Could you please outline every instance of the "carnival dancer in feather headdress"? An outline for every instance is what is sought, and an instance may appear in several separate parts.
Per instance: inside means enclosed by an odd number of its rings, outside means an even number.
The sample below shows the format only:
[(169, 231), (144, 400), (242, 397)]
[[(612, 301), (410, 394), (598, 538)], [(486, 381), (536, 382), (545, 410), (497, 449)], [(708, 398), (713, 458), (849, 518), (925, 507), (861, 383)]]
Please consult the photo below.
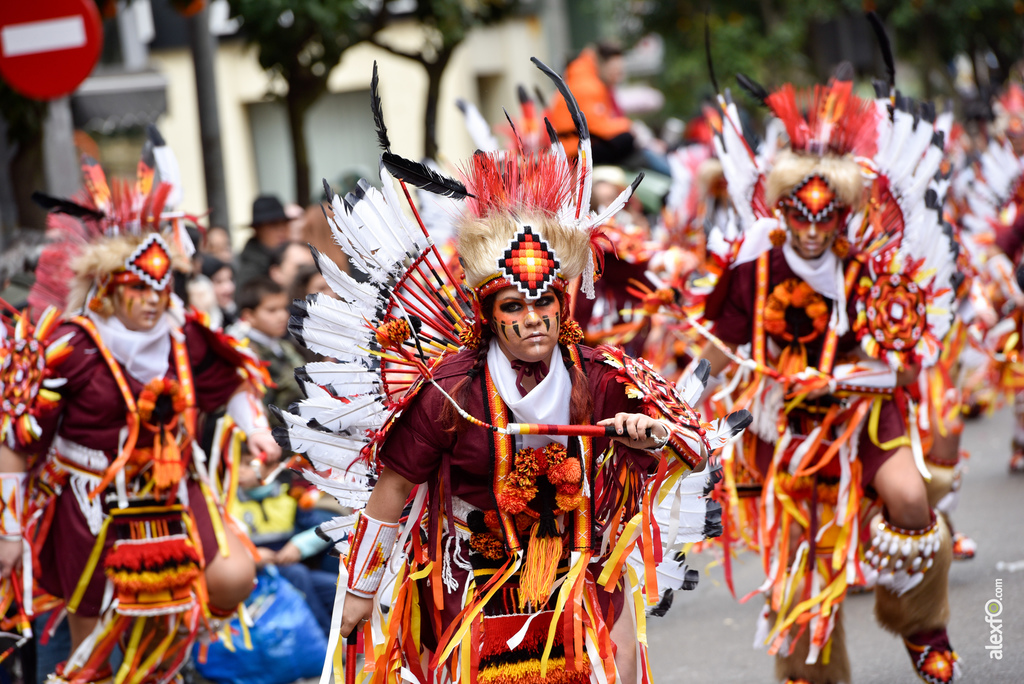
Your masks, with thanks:
[[(375, 682), (567, 682), (648, 680), (643, 602), (658, 603), (660, 563), (677, 567), (675, 545), (717, 534), (719, 505), (707, 497), (717, 469), (691, 470), (747, 422), (744, 411), (720, 421), (705, 422), (687, 405), (703, 390), (703, 372), (687, 380), (681, 394), (647, 365), (612, 348), (584, 348), (579, 328), (569, 316), (569, 283), (579, 277), (583, 294), (591, 292), (596, 268), (592, 241), (607, 216), (590, 214), (591, 168), (587, 125), (558, 75), (537, 62), (572, 105), (581, 141), (578, 164), (570, 165), (557, 139), (537, 154), (478, 153), (466, 165), (463, 184), (391, 153), (373, 82), (372, 99), (383, 149), (380, 191), (363, 181), (354, 193), (331, 200), (335, 236), (368, 282), (360, 285), (317, 252), (318, 265), (341, 300), (311, 295), (292, 324), (293, 333), (310, 347), (340, 361), (308, 365), (299, 371), (310, 397), (282, 416), (287, 425), (275, 433), (290, 448), (306, 455), (315, 470), (306, 476), (340, 501), (363, 510), (320, 527), (346, 556), (324, 678), (329, 679), (339, 637), (363, 629), (368, 676)], [(464, 282), (454, 281), (422, 228), (405, 217), (392, 178), (459, 199), (465, 206), (456, 231)], [(606, 211), (610, 216), (630, 197), (631, 186)], [(634, 552), (641, 572), (625, 561)], [(354, 669), (353, 640), (347, 664)]]
[[(916, 428), (917, 408), (903, 388), (916, 380), (919, 368), (935, 364), (950, 322), (955, 251), (940, 214), (945, 181), (937, 174), (951, 117), (887, 92), (875, 103), (853, 96), (851, 79), (839, 74), (827, 85), (799, 92), (790, 84), (764, 96), (764, 103), (785, 126), (790, 145), (769, 163), (752, 155), (742, 138), (734, 105), (721, 98), (726, 118), (720, 140), (724, 167), (749, 171), (729, 177), (729, 189), (743, 224), (742, 237), (733, 244), (731, 265), (718, 284), (719, 306), (711, 312), (717, 336), (704, 352), (713, 373), (737, 362), (730, 405), (749, 407), (755, 419), (743, 442), (723, 453), (732, 504), (736, 505), (735, 477), (749, 469), (763, 486), (754, 536), (768, 577), (761, 588), (767, 599), (756, 640), (776, 656), (776, 675), (787, 682), (831, 683), (851, 680), (839, 613), (848, 588), (865, 582), (864, 572), (877, 573), (876, 616), (884, 627), (902, 637), (917, 674), (927, 682), (952, 682), (959, 666), (945, 631), (950, 540), (945, 523), (929, 508), (924, 481), (929, 475)], [(865, 494), (878, 498), (883, 510), (867, 524), (861, 502)], [(862, 529), (870, 545), (860, 565)], [(742, 345), (751, 345), (748, 359), (735, 351)]]
[[(189, 268), (177, 222), (165, 201), (176, 188), (156, 175), (152, 137), (140, 164), (138, 182), (108, 181), (96, 161), (84, 158), (85, 191), (74, 201), (40, 197), (78, 241), (66, 240), (45, 257), (35, 302), (45, 301), (63, 288), (53, 278), (69, 269), (73, 277), (62, 317), (55, 308), (42, 309), (34, 330), (26, 314), (0, 347), (4, 409), (0, 469), (3, 509), (0, 554), (5, 602), (14, 597), (25, 615), (32, 615), (33, 575), (39, 592), (57, 598), (55, 616), (67, 610), (73, 652), (48, 682), (173, 682), (203, 624), (233, 614), (251, 590), (256, 567), (239, 532), (224, 516), (222, 504), (226, 492), (216, 454), (211, 462), (196, 444), (204, 414), (226, 405), (229, 418), (247, 437), (251, 451), (264, 453), (271, 462), (281, 457), (260, 405), (265, 372), (247, 350), (186, 312), (171, 291), (175, 268)], [(115, 676), (107, 658), (120, 644), (124, 661)]]
[(978, 390), (993, 393), (993, 404), (1004, 397), (1013, 402), (1016, 419), (1009, 468), (1011, 473), (1024, 473), (1024, 344), (1020, 341), (1024, 328), (1024, 296), (1013, 274), (1024, 253), (1024, 88), (1017, 84), (1010, 84), (994, 104), (996, 119), (990, 129), (992, 134), (987, 146), (965, 174), (966, 210), (962, 218), (976, 264), (999, 318), (985, 333), (985, 350), (990, 358), (987, 376), (978, 375)]

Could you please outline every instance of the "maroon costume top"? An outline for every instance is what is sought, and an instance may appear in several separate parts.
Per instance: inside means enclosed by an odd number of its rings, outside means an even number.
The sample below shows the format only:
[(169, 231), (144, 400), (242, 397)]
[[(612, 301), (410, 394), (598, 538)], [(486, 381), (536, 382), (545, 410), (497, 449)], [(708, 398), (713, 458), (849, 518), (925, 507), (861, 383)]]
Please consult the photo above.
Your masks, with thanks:
[[(446, 511), (437, 510), (441, 503), (432, 503), (430, 530), (436, 530), (439, 515), (459, 517), (459, 511), (451, 511), (453, 495), (479, 511), (497, 510), (493, 486), (492, 433), (484, 428), (471, 425), (461, 432), (446, 432), (438, 422), (446, 400), (436, 388), (426, 385), (397, 422), (380, 451), (380, 459), (384, 466), (416, 484), (425, 483), (431, 488), (430, 502), (437, 502), (438, 485), (444, 485)], [(620, 412), (637, 413), (641, 409), (638, 401), (627, 398), (615, 370), (595, 359), (595, 349), (579, 347), (594, 406), (592, 423), (611, 417)], [(463, 351), (443, 362), (433, 376), (446, 393), (472, 370), (477, 360), (477, 351)], [(648, 452), (630, 449), (616, 442), (612, 465), (604, 482), (613, 479), (610, 474), (624, 467), (645, 477), (656, 466), (656, 457)], [(470, 573), (449, 559), (452, 574), (459, 588), (445, 593), (440, 629), (445, 630), (462, 608), (463, 592)], [(463, 396), (463, 408), (474, 417), (485, 416), (482, 371), (469, 384)], [(594, 539), (600, 539), (602, 526), (607, 524), (602, 508), (616, 505), (622, 490), (608, 487), (594, 504)], [(621, 590), (614, 592), (597, 591), (605, 615), (611, 605), (618, 617), (622, 607), (623, 598)], [(431, 647), (437, 642), (424, 610), (424, 643)], [(609, 445), (609, 438), (593, 439), (595, 460)], [(421, 585), (421, 601), (432, 601), (428, 577)], [(600, 564), (591, 565), (591, 573), (600, 573)], [(588, 496), (593, 496), (593, 483)]]
[[(742, 264), (732, 269), (720, 313), (715, 320), (715, 330), (718, 337), (729, 344), (740, 345), (751, 342), (754, 325), (754, 311), (756, 304), (756, 281), (757, 259)], [(859, 455), (862, 465), (862, 484), (867, 487), (881, 466), (896, 450), (882, 450), (869, 438), (866, 423), (859, 440)], [(881, 408), (877, 435), (882, 444), (906, 434), (906, 428), (899, 408), (892, 401), (884, 401)], [(787, 279), (799, 277), (790, 267), (781, 248), (777, 247), (769, 251), (769, 279), (768, 292)], [(786, 314), (789, 329), (796, 337), (805, 334), (811, 329), (811, 322), (804, 311), (791, 307)], [(773, 449), (771, 445), (759, 439), (756, 459), (758, 468), (763, 474), (771, 460)], [(819, 362), (825, 335), (819, 336), (805, 344), (809, 365), (815, 365)], [(858, 347), (854, 332), (848, 332), (838, 340), (838, 354), (853, 352)], [(832, 399), (826, 397), (817, 401), (806, 401), (805, 405), (827, 406)], [(849, 320), (855, 320), (856, 312), (851, 299), (848, 303)], [(789, 343), (781, 338), (772, 338), (783, 349)], [(825, 297), (830, 313), (834, 303)], [(796, 409), (791, 418), (800, 418), (800, 412)]]
[[(109, 463), (116, 457), (120, 432), (126, 424), (127, 407), (113, 375), (90, 335), (78, 325), (69, 322), (56, 330), (54, 340), (70, 332), (72, 351), (56, 370), (68, 382), (58, 389), (62, 397), (57, 408), (39, 419), (43, 437), (31, 445), (19, 445), (20, 450), (39, 456), (44, 456), (56, 435), (82, 446), (105, 452)], [(53, 524), (40, 551), (39, 562), (36, 566), (37, 580), (48, 593), (70, 599), (84, 571), (97, 537), (90, 529), (72, 486), (69, 482), (56, 497)], [(198, 322), (188, 321), (182, 329), (195, 385), (196, 402), (200, 409), (208, 412), (223, 406), (239, 387), (242, 380), (236, 368), (221, 357)], [(205, 559), (212, 560), (218, 549), (209, 512), (198, 483), (187, 478), (186, 486), (190, 502), (202, 502), (190, 507), (201, 541)], [(80, 616), (97, 616), (100, 612), (106, 580), (101, 562), (97, 567), (77, 611)], [(154, 435), (143, 428), (138, 437), (138, 448), (151, 447)], [(123, 374), (136, 399), (144, 385), (127, 373)], [(177, 377), (172, 348), (167, 378)], [(108, 551), (115, 541), (113, 535), (107, 535), (104, 552)]]

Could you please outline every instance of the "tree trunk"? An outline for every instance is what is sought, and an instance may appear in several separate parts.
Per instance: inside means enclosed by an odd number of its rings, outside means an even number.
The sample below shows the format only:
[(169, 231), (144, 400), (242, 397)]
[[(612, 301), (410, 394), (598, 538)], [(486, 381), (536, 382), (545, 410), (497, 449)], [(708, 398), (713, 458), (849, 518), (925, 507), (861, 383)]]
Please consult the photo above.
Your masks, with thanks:
[(209, 224), (231, 230), (226, 184), (219, 114), (215, 68), (217, 44), (209, 29), (209, 9), (205, 8), (187, 20), (194, 67), (205, 186), (207, 202), (210, 211)]
[(428, 87), (424, 118), (424, 157), (436, 160), (438, 151), (437, 134), (437, 119), (442, 77), (455, 47), (446, 47), (440, 51), (435, 61), (422, 63), (428, 75)]
[(304, 207), (310, 202), (311, 192), (309, 158), (305, 134), (305, 115), (315, 98), (311, 98), (302, 93), (300, 89), (293, 84), (289, 84), (289, 91), (285, 99), (288, 117), (293, 154), (293, 162), (295, 173), (295, 196), (294, 201)]
[(41, 130), (32, 140), (20, 142), (10, 164), (10, 175), (18, 216), (19, 227), (28, 227), (45, 230), (47, 211), (38, 206), (31, 198), (32, 192), (45, 187), (45, 176), (43, 164), (43, 145)]

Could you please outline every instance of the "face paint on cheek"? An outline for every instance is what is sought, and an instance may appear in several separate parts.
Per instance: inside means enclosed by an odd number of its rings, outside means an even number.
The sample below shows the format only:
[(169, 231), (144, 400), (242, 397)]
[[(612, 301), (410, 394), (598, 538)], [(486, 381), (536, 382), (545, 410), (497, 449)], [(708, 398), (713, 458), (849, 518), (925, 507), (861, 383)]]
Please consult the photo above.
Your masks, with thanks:
[(142, 294), (132, 288), (126, 287), (120, 291), (120, 297), (123, 303), (126, 312), (130, 317), (136, 308), (142, 304)]
[(550, 331), (551, 329), (551, 320), (549, 316), (548, 315), (544, 315), (541, 319), (545, 326), (546, 331)]
[(502, 334), (507, 341), (509, 338), (506, 327), (506, 321), (500, 321), (499, 328)]
[(520, 330), (519, 323), (518, 321), (514, 321), (512, 324), (512, 328), (515, 333), (520, 339), (522, 338), (522, 334)]

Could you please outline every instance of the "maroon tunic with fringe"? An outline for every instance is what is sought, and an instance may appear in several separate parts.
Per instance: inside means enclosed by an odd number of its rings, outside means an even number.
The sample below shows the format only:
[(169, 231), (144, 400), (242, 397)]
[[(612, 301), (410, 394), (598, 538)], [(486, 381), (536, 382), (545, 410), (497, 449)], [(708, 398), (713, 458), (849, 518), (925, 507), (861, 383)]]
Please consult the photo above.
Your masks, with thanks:
[[(733, 269), (729, 286), (720, 314), (716, 320), (715, 330), (720, 339), (731, 344), (740, 345), (752, 342), (756, 296), (756, 260), (742, 264)], [(862, 464), (862, 485), (867, 489), (879, 468), (895, 453), (897, 449), (884, 450), (872, 441), (868, 433), (868, 426), (866, 421), (859, 440), (859, 458)], [(893, 401), (883, 401), (880, 411), (877, 436), (883, 444), (907, 434), (902, 413)], [(781, 248), (772, 248), (769, 255), (769, 292), (785, 280), (798, 277), (790, 267)], [(758, 439), (756, 465), (762, 474), (766, 472), (774, 450), (773, 445)], [(791, 309), (787, 314), (789, 325), (800, 327), (803, 334), (810, 329), (811, 323), (805, 312)], [(816, 365), (820, 357), (824, 339), (822, 334), (805, 345), (809, 364)], [(859, 343), (851, 330), (839, 339), (837, 354), (852, 353)], [(848, 315), (851, 322), (856, 318), (856, 312), (851, 298), (848, 304)], [(806, 402), (826, 409), (829, 399)], [(788, 343), (785, 339), (775, 338), (775, 342), (783, 349)], [(796, 410), (794, 420), (809, 417)], [(830, 313), (834, 303), (826, 298)]]
[[(127, 407), (113, 375), (89, 334), (77, 324), (67, 323), (55, 332), (53, 340), (71, 331), (72, 353), (56, 370), (68, 382), (58, 390), (63, 397), (56, 410), (40, 418), (43, 438), (35, 443), (17, 446), (21, 451), (42, 459), (56, 435), (86, 447), (105, 452), (109, 464), (116, 456), (120, 431), (126, 424)], [(37, 581), (46, 592), (69, 600), (82, 576), (96, 540), (69, 485), (56, 497), (53, 523), (40, 551), (39, 561), (35, 568)], [(197, 406), (204, 412), (210, 412), (224, 405), (241, 384), (237, 369), (218, 355), (197, 322), (189, 321), (183, 328), (194, 382)], [(219, 552), (209, 511), (197, 482), (189, 478), (187, 488), (190, 502), (202, 502), (190, 507), (202, 544), (204, 557), (209, 561)], [(76, 613), (88, 617), (99, 616), (106, 581), (101, 558)], [(136, 399), (144, 386), (127, 373), (123, 374)], [(153, 435), (141, 429), (138, 441), (139, 448), (151, 447)], [(172, 350), (167, 377), (176, 379), (177, 373)], [(104, 554), (113, 546), (115, 535), (107, 535)]]
[[(435, 388), (428, 385), (423, 388), (397, 422), (380, 451), (380, 461), (388, 468), (415, 484), (426, 483), (430, 488), (431, 530), (437, 529), (436, 523), (448, 498), (454, 495), (477, 510), (497, 510), (493, 488), (493, 465), (491, 455), (491, 432), (478, 426), (470, 426), (460, 433), (446, 432), (438, 422), (447, 399)], [(615, 369), (595, 360), (595, 350), (580, 346), (584, 369), (594, 404), (593, 424), (621, 412), (640, 413), (640, 402), (627, 398)], [(442, 364), (435, 373), (436, 382), (448, 392), (469, 373), (478, 359), (475, 350), (457, 354)], [(470, 572), (448, 558), (458, 590), (443, 590), (444, 607), (441, 613), (441, 629), (445, 631), (463, 607), (463, 594)], [(648, 452), (630, 449), (616, 442), (613, 456), (616, 472), (625, 467), (645, 478), (656, 466), (657, 458)], [(485, 414), (481, 379), (478, 375), (468, 386), (462, 400), (464, 410), (481, 419)], [(614, 592), (597, 591), (602, 613), (617, 618), (623, 606), (623, 593), (620, 585)], [(424, 643), (431, 650), (436, 644), (436, 636), (425, 609), (422, 623)], [(595, 502), (595, 539), (600, 539), (602, 504), (611, 505), (615, 493), (609, 492), (602, 502)], [(420, 583), (421, 605), (428, 606), (433, 602), (429, 577)], [(593, 448), (595, 459), (609, 446), (609, 438), (593, 439)], [(435, 494), (443, 481), (446, 502), (440, 502)], [(600, 573), (602, 564), (594, 563), (589, 567), (594, 578)]]

